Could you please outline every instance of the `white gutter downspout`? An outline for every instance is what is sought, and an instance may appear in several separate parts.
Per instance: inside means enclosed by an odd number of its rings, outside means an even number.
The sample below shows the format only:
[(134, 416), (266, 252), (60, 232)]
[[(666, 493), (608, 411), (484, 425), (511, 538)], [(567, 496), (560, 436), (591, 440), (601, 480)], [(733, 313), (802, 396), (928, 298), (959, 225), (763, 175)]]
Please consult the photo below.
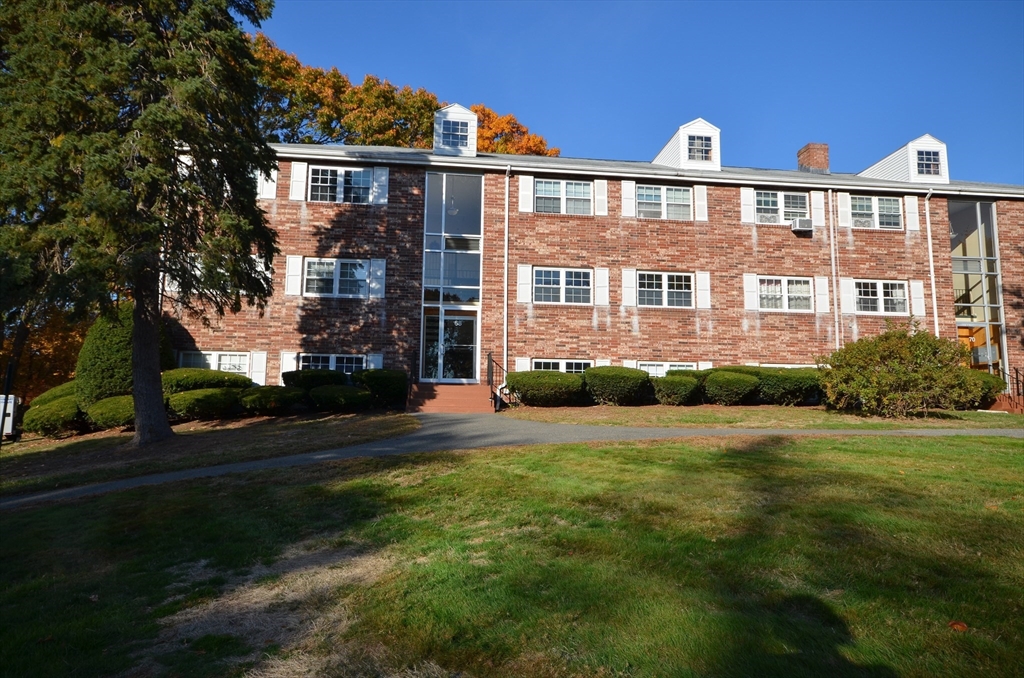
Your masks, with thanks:
[(929, 189), (927, 194), (924, 199), (925, 206), (926, 228), (927, 241), (932, 308), (934, 323), (934, 336), (939, 337), (939, 319), (937, 305), (937, 297), (935, 281), (935, 272), (933, 248), (931, 223), (930, 218), (930, 199), (934, 189)]
[(835, 225), (833, 214), (833, 191), (829, 188), (828, 195), (828, 203), (829, 207), (828, 216), (828, 227), (829, 233), (832, 277), (833, 299), (833, 306), (835, 341), (835, 347), (838, 351), (841, 347), (841, 343), (840, 294), (838, 279), (838, 267)]
[(503, 285), (503, 361), (502, 366), (507, 374), (508, 368), (508, 295), (509, 240), (509, 210), (511, 165), (507, 165), (505, 176), (504, 233)]

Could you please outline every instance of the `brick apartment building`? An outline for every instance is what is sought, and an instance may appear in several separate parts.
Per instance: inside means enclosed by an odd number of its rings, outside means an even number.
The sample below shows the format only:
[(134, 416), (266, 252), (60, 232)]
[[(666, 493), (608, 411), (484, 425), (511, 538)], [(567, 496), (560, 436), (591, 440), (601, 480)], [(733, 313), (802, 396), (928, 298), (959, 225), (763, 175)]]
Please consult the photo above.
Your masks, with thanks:
[[(507, 370), (548, 369), (578, 371), (597, 364), (637, 366), (659, 376), (667, 369), (743, 364), (806, 366), (847, 342), (881, 331), (886, 321), (916, 319), (928, 331), (969, 344), (975, 368), (998, 372), (1024, 365), (1024, 186), (951, 181), (945, 143), (925, 134), (858, 174), (830, 173), (827, 145), (811, 143), (799, 150), (794, 171), (722, 166), (720, 130), (700, 118), (679, 128), (652, 163), (476, 153), (476, 115), (455, 104), (436, 113), (433, 150), (376, 147), (276, 145), (280, 169), (260, 182), (260, 201), (279, 237), (281, 254), (274, 264), (274, 293), (262, 317), (251, 309), (204, 324), (178, 316), (173, 335), (181, 366), (204, 366), (247, 373), (258, 383), (279, 384), (281, 372), (301, 368), (350, 370), (374, 367), (406, 369), (420, 384), (479, 384), (487, 378), (488, 356)], [(166, 301), (167, 316), (176, 317), (173, 301)]]

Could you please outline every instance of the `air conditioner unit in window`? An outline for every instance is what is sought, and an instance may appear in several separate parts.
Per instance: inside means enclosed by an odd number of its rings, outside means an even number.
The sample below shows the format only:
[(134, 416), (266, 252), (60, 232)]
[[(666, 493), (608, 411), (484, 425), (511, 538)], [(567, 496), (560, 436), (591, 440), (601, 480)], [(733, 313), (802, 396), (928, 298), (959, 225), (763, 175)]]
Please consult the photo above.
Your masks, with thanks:
[(811, 218), (797, 218), (792, 220), (791, 230), (795, 232), (802, 232), (813, 231), (813, 223)]

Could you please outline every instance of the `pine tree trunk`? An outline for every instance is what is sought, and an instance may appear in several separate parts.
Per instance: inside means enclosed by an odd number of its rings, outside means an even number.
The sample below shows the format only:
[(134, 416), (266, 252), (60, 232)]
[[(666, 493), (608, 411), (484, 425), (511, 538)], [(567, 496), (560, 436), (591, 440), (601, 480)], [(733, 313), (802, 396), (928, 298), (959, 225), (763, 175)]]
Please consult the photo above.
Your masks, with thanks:
[(160, 372), (159, 345), (160, 312), (159, 275), (154, 268), (148, 267), (137, 275), (133, 291), (134, 299), (132, 350), (133, 386), (135, 423), (134, 445), (139, 447), (172, 437), (174, 433), (169, 424), (164, 404)]

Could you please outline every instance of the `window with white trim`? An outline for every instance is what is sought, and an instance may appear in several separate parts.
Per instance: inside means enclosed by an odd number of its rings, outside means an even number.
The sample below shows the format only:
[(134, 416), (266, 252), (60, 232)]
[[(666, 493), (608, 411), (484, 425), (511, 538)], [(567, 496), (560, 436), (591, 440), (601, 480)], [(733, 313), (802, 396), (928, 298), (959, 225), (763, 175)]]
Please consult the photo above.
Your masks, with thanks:
[(544, 371), (556, 371), (568, 373), (581, 374), (587, 369), (593, 366), (592, 361), (570, 360), (534, 359), (532, 362), (532, 369)]
[(760, 310), (769, 311), (813, 311), (813, 283), (811, 278), (787, 277), (766, 277), (758, 276), (758, 302)]
[(370, 194), (373, 181), (373, 168), (342, 168), (320, 167), (313, 166), (309, 170), (308, 200), (314, 202), (350, 203), (363, 204), (370, 204)]
[(851, 218), (853, 227), (858, 228), (889, 229), (899, 230), (903, 228), (902, 219), (902, 203), (900, 198), (896, 198), (861, 196), (851, 196)]
[(693, 220), (691, 188), (636, 185), (636, 213), (639, 218), (680, 220)]
[(793, 193), (769, 191), (755, 191), (756, 224), (778, 224), (789, 223), (796, 218), (809, 218), (808, 203), (808, 195), (804, 193)]
[(696, 363), (666, 362), (660, 362), (638, 361), (637, 368), (646, 371), (651, 377), (664, 377), (671, 370), (696, 370), (697, 366)]
[(249, 352), (244, 352), (181, 351), (179, 355), (179, 366), (184, 367), (209, 369), (247, 375), (249, 370)]
[(299, 370), (333, 370), (350, 374), (356, 371), (366, 369), (366, 355), (318, 354), (299, 354), (298, 359)]
[(940, 152), (936, 150), (917, 150), (917, 175), (941, 175), (940, 166)]
[(642, 271), (637, 271), (637, 306), (652, 306), (686, 308), (692, 308), (694, 303), (693, 275), (684, 273), (673, 273)]
[(582, 182), (576, 181), (535, 179), (535, 212), (541, 213), (580, 215), (592, 215), (593, 194), (591, 182)]
[(538, 303), (592, 304), (592, 271), (588, 269), (568, 269), (542, 268), (536, 267), (533, 272), (533, 302)]
[(901, 281), (890, 281), (854, 280), (856, 308), (857, 313), (867, 313), (901, 315), (906, 315), (908, 312), (906, 283)]
[(706, 136), (688, 135), (688, 160), (712, 161), (712, 137)]
[(463, 148), (468, 147), (469, 131), (469, 123), (466, 121), (446, 120), (442, 120), (442, 145), (454, 148)]
[(370, 264), (369, 260), (353, 260), (306, 258), (304, 262), (303, 275), (303, 295), (308, 296), (318, 296), (348, 298), (368, 298), (368, 275)]

